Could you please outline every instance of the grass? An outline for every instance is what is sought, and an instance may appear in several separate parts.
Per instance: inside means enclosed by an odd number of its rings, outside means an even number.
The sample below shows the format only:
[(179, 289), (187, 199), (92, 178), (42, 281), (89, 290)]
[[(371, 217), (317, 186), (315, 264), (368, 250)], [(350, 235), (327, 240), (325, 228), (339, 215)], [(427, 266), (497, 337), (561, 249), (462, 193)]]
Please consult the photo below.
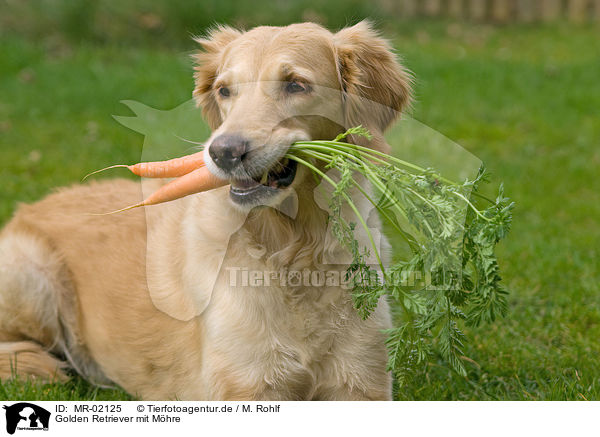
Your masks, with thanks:
[(58, 400), (81, 401), (106, 401), (135, 400), (122, 390), (118, 388), (101, 388), (93, 386), (84, 380), (78, 377), (73, 377), (67, 382), (62, 384), (58, 383), (46, 382), (29, 378), (25, 379), (16, 378), (10, 381), (0, 384), (0, 400)]
[[(596, 178), (600, 157), (598, 112), (600, 93), (597, 28), (554, 26), (497, 28), (436, 22), (418, 22), (386, 27), (409, 68), (416, 74), (417, 100), (412, 116), (464, 146), (484, 161), (497, 182), (504, 181), (507, 194), (517, 202), (512, 233), (501, 245), (499, 255), (506, 286), (511, 290), (509, 316), (495, 325), (465, 330), (470, 340), (466, 349), (468, 377), (462, 378), (437, 361), (408, 386), (398, 391), (398, 399), (475, 400), (600, 400), (600, 357), (599, 250), (600, 185)], [(0, 72), (0, 178), (3, 186), (0, 201), (0, 222), (6, 222), (19, 201), (34, 201), (59, 186), (78, 182), (85, 173), (116, 162), (134, 162), (140, 155), (142, 137), (113, 121), (111, 114), (128, 114), (118, 101), (129, 98), (166, 110), (190, 98), (192, 80), (186, 50), (139, 45), (134, 49), (111, 43), (34, 42), (19, 36), (5, 36), (0, 42)], [(92, 399), (130, 399), (124, 392), (93, 388), (77, 377), (67, 384), (45, 384), (33, 381), (10, 381), (0, 384), (0, 399), (61, 400)]]

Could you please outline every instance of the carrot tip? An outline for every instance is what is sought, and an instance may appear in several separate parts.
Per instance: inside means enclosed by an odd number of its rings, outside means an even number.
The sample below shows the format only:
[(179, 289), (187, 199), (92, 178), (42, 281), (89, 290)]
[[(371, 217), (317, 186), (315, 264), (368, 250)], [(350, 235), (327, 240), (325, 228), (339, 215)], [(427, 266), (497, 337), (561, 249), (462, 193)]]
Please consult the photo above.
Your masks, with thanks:
[(103, 216), (115, 214), (122, 212), (123, 212), (136, 208), (140, 207), (145, 206), (145, 202), (140, 202), (140, 203), (128, 206), (124, 208), (117, 210), (105, 213), (87, 213), (84, 215), (93, 216)]
[(86, 175), (82, 180), (83, 183), (88, 177), (89, 177), (93, 175), (104, 171), (107, 170), (115, 168), (129, 168), (131, 171), (131, 166), (123, 164), (116, 164), (118, 165), (114, 165), (106, 167), (102, 169), (97, 170)]

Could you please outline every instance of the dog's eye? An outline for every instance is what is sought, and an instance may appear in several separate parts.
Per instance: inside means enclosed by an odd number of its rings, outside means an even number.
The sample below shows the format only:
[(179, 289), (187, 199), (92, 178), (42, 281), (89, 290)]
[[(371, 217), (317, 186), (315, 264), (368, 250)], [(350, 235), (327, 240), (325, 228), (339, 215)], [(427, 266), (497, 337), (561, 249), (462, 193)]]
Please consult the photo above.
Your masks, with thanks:
[(296, 93), (306, 92), (307, 90), (306, 86), (298, 82), (295, 81), (287, 83), (285, 90), (289, 93), (291, 94)]
[(224, 97), (228, 97), (230, 96), (230, 92), (229, 88), (225, 87), (220, 87), (218, 91), (220, 96)]

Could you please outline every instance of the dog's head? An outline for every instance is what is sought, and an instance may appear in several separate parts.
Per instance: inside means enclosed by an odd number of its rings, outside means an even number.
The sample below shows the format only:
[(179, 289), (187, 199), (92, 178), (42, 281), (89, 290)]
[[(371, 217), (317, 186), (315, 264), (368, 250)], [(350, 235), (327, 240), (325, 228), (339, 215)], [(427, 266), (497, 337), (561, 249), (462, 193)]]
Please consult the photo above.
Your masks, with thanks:
[(247, 208), (281, 199), (289, 188), (302, 183), (305, 173), (293, 162), (283, 158), (292, 143), (302, 140), (329, 139), (353, 126), (364, 125), (374, 134), (370, 146), (386, 151), (382, 133), (410, 101), (410, 77), (398, 62), (386, 40), (380, 38), (367, 22), (333, 33), (314, 23), (295, 24), (285, 27), (258, 27), (244, 33), (229, 27), (217, 27), (205, 38), (197, 38), (202, 49), (196, 56), (194, 96), (213, 132), (207, 143), (205, 159), (211, 172), (231, 181), (230, 197), (236, 204)]

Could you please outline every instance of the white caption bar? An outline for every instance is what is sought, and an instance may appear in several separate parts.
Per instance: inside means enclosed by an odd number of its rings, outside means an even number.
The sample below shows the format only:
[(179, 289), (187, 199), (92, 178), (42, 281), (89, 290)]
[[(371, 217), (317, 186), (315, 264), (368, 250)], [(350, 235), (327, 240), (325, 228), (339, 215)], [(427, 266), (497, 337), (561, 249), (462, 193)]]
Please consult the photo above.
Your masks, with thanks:
[(108, 436), (133, 435), (146, 436), (191, 435), (332, 436), (340, 435), (366, 437), (372, 435), (414, 436), (445, 435), (475, 436), (538, 435), (580, 435), (587, 431), (598, 433), (597, 417), (600, 410), (600, 403), (557, 402), (308, 402), (34, 402), (0, 401), (5, 410), (0, 412), (0, 435), (26, 436), (37, 430), (44, 430), (43, 436)]

